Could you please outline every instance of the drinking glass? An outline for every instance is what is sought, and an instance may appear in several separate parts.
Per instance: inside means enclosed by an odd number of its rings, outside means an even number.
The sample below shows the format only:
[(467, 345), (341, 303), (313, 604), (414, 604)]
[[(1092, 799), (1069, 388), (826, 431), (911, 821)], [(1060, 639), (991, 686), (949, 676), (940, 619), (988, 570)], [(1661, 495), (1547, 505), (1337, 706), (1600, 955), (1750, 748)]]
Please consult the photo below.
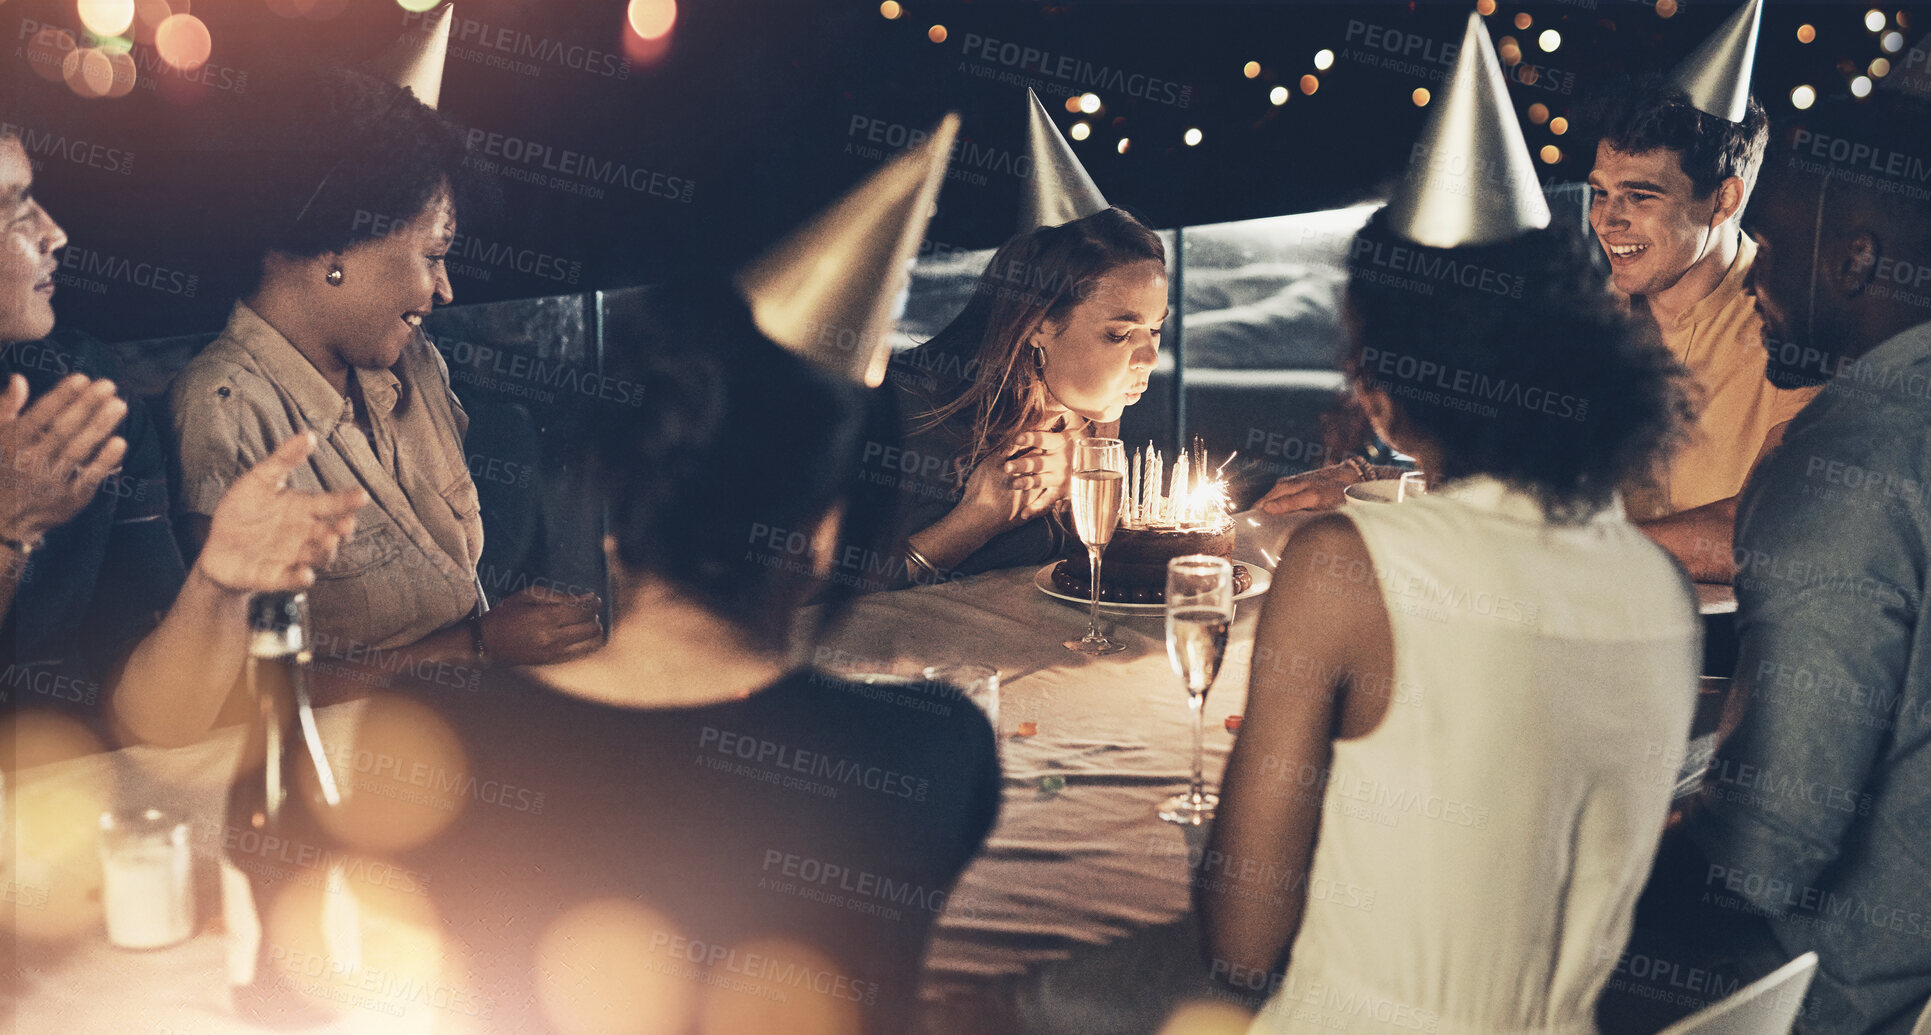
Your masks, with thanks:
[(1397, 502), (1403, 502), (1427, 494), (1428, 488), (1425, 472), (1409, 471), (1401, 473), (1397, 488)]
[(966, 698), (985, 712), (997, 736), (999, 732), (999, 672), (994, 666), (964, 662), (929, 665), (921, 672), (928, 683), (940, 683), (958, 688)]
[(1064, 647), (1085, 655), (1104, 655), (1123, 651), (1126, 645), (1108, 639), (1100, 633), (1098, 620), (1100, 587), (1101, 556), (1116, 527), (1124, 497), (1126, 456), (1122, 440), (1107, 438), (1087, 438), (1076, 441), (1073, 456), (1071, 500), (1075, 531), (1088, 550), (1090, 574), (1091, 606), (1088, 631), (1082, 639), (1064, 641)]
[(1199, 827), (1214, 817), (1219, 796), (1204, 793), (1203, 769), (1204, 707), (1207, 693), (1223, 660), (1234, 609), (1231, 561), (1209, 555), (1187, 555), (1168, 562), (1165, 606), (1168, 654), (1171, 665), (1184, 684), (1193, 721), (1193, 764), (1190, 790), (1163, 801), (1158, 814), (1163, 821)]

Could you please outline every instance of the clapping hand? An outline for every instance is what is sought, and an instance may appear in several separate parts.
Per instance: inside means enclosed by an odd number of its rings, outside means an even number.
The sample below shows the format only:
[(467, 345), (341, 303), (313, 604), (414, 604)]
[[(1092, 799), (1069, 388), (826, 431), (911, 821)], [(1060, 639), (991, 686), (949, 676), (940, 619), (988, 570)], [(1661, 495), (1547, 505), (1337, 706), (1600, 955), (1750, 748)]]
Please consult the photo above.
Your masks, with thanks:
[(15, 373), (0, 393), (0, 535), (28, 543), (72, 519), (86, 506), (106, 476), (118, 467), (127, 451), (127, 441), (113, 433), (127, 412), (127, 404), (117, 396), (113, 382), (76, 374), (65, 378), (29, 406), (27, 380)]
[(315, 569), (332, 561), (341, 540), (353, 532), (356, 512), (370, 500), (360, 488), (328, 493), (299, 492), (288, 487), (289, 476), (307, 458), (315, 443), (311, 432), (303, 432), (288, 439), (233, 483), (218, 504), (195, 568), (209, 579), (228, 589), (254, 593), (285, 592), (305, 588), (315, 581)]

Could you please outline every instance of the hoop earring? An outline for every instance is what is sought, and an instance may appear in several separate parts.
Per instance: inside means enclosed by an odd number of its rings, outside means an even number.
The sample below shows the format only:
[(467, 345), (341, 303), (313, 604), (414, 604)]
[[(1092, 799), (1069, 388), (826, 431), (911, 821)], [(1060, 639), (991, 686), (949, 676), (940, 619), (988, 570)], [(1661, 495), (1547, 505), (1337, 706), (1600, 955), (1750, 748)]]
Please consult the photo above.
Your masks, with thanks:
[(344, 280), (344, 272), (338, 267), (331, 269), (325, 276), (325, 280), (331, 287), (340, 287)]
[(1034, 357), (1036, 372), (1043, 377), (1046, 370), (1046, 363), (1045, 352), (1043, 346), (1036, 345), (1032, 346)]

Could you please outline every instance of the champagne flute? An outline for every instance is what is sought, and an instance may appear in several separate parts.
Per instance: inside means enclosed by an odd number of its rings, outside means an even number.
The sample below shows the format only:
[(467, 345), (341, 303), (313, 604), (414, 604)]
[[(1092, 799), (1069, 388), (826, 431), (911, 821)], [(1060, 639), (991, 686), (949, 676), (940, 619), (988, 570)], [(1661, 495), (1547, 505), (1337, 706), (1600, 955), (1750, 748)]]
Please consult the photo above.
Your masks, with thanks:
[(1193, 765), (1190, 791), (1164, 800), (1158, 814), (1163, 821), (1199, 827), (1214, 817), (1219, 796), (1204, 792), (1203, 769), (1204, 706), (1207, 692), (1216, 676), (1223, 659), (1234, 610), (1231, 562), (1224, 558), (1202, 555), (1188, 555), (1169, 560), (1166, 590), (1167, 648), (1171, 665), (1184, 684), (1193, 718)]
[(1064, 647), (1082, 654), (1096, 656), (1125, 651), (1125, 645), (1108, 639), (1100, 633), (1098, 624), (1101, 562), (1101, 555), (1117, 524), (1124, 499), (1126, 460), (1123, 441), (1111, 438), (1083, 438), (1074, 443), (1071, 495), (1075, 531), (1088, 550), (1091, 597), (1089, 628), (1083, 639), (1064, 641)]

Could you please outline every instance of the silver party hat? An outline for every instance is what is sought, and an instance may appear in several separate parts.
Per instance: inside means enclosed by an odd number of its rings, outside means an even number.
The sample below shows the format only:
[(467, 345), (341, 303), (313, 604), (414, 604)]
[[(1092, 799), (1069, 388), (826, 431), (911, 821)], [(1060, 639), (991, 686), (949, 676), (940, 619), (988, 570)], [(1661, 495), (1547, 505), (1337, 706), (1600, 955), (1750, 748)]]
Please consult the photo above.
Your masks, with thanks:
[(889, 354), (895, 299), (909, 280), (909, 268), (922, 239), (944, 177), (960, 118), (949, 112), (923, 143), (895, 157), (829, 208), (800, 227), (739, 273), (735, 282), (758, 328), (769, 339), (834, 372), (875, 388), (883, 382)]
[(1674, 82), (1688, 93), (1691, 104), (1698, 110), (1734, 123), (1742, 123), (1747, 115), (1751, 79), (1761, 18), (1761, 0), (1747, 0), (1710, 37), (1677, 68), (1672, 77)]
[(1548, 225), (1552, 218), (1518, 122), (1513, 112), (1497, 56), (1479, 14), (1471, 12), (1454, 68), (1412, 153), (1407, 177), (1387, 204), (1391, 229), (1418, 244), (1439, 248), (1492, 244)]
[(1029, 108), (1028, 139), (1031, 170), (1022, 199), (1018, 232), (1023, 233), (1042, 226), (1057, 226), (1106, 209), (1109, 205), (1071, 149), (1034, 91), (1028, 87)]
[(370, 63), (371, 72), (379, 77), (411, 89), (418, 100), (430, 108), (437, 109), (453, 20), (453, 3), (445, 5), (437, 15), (407, 33), (386, 53)]

